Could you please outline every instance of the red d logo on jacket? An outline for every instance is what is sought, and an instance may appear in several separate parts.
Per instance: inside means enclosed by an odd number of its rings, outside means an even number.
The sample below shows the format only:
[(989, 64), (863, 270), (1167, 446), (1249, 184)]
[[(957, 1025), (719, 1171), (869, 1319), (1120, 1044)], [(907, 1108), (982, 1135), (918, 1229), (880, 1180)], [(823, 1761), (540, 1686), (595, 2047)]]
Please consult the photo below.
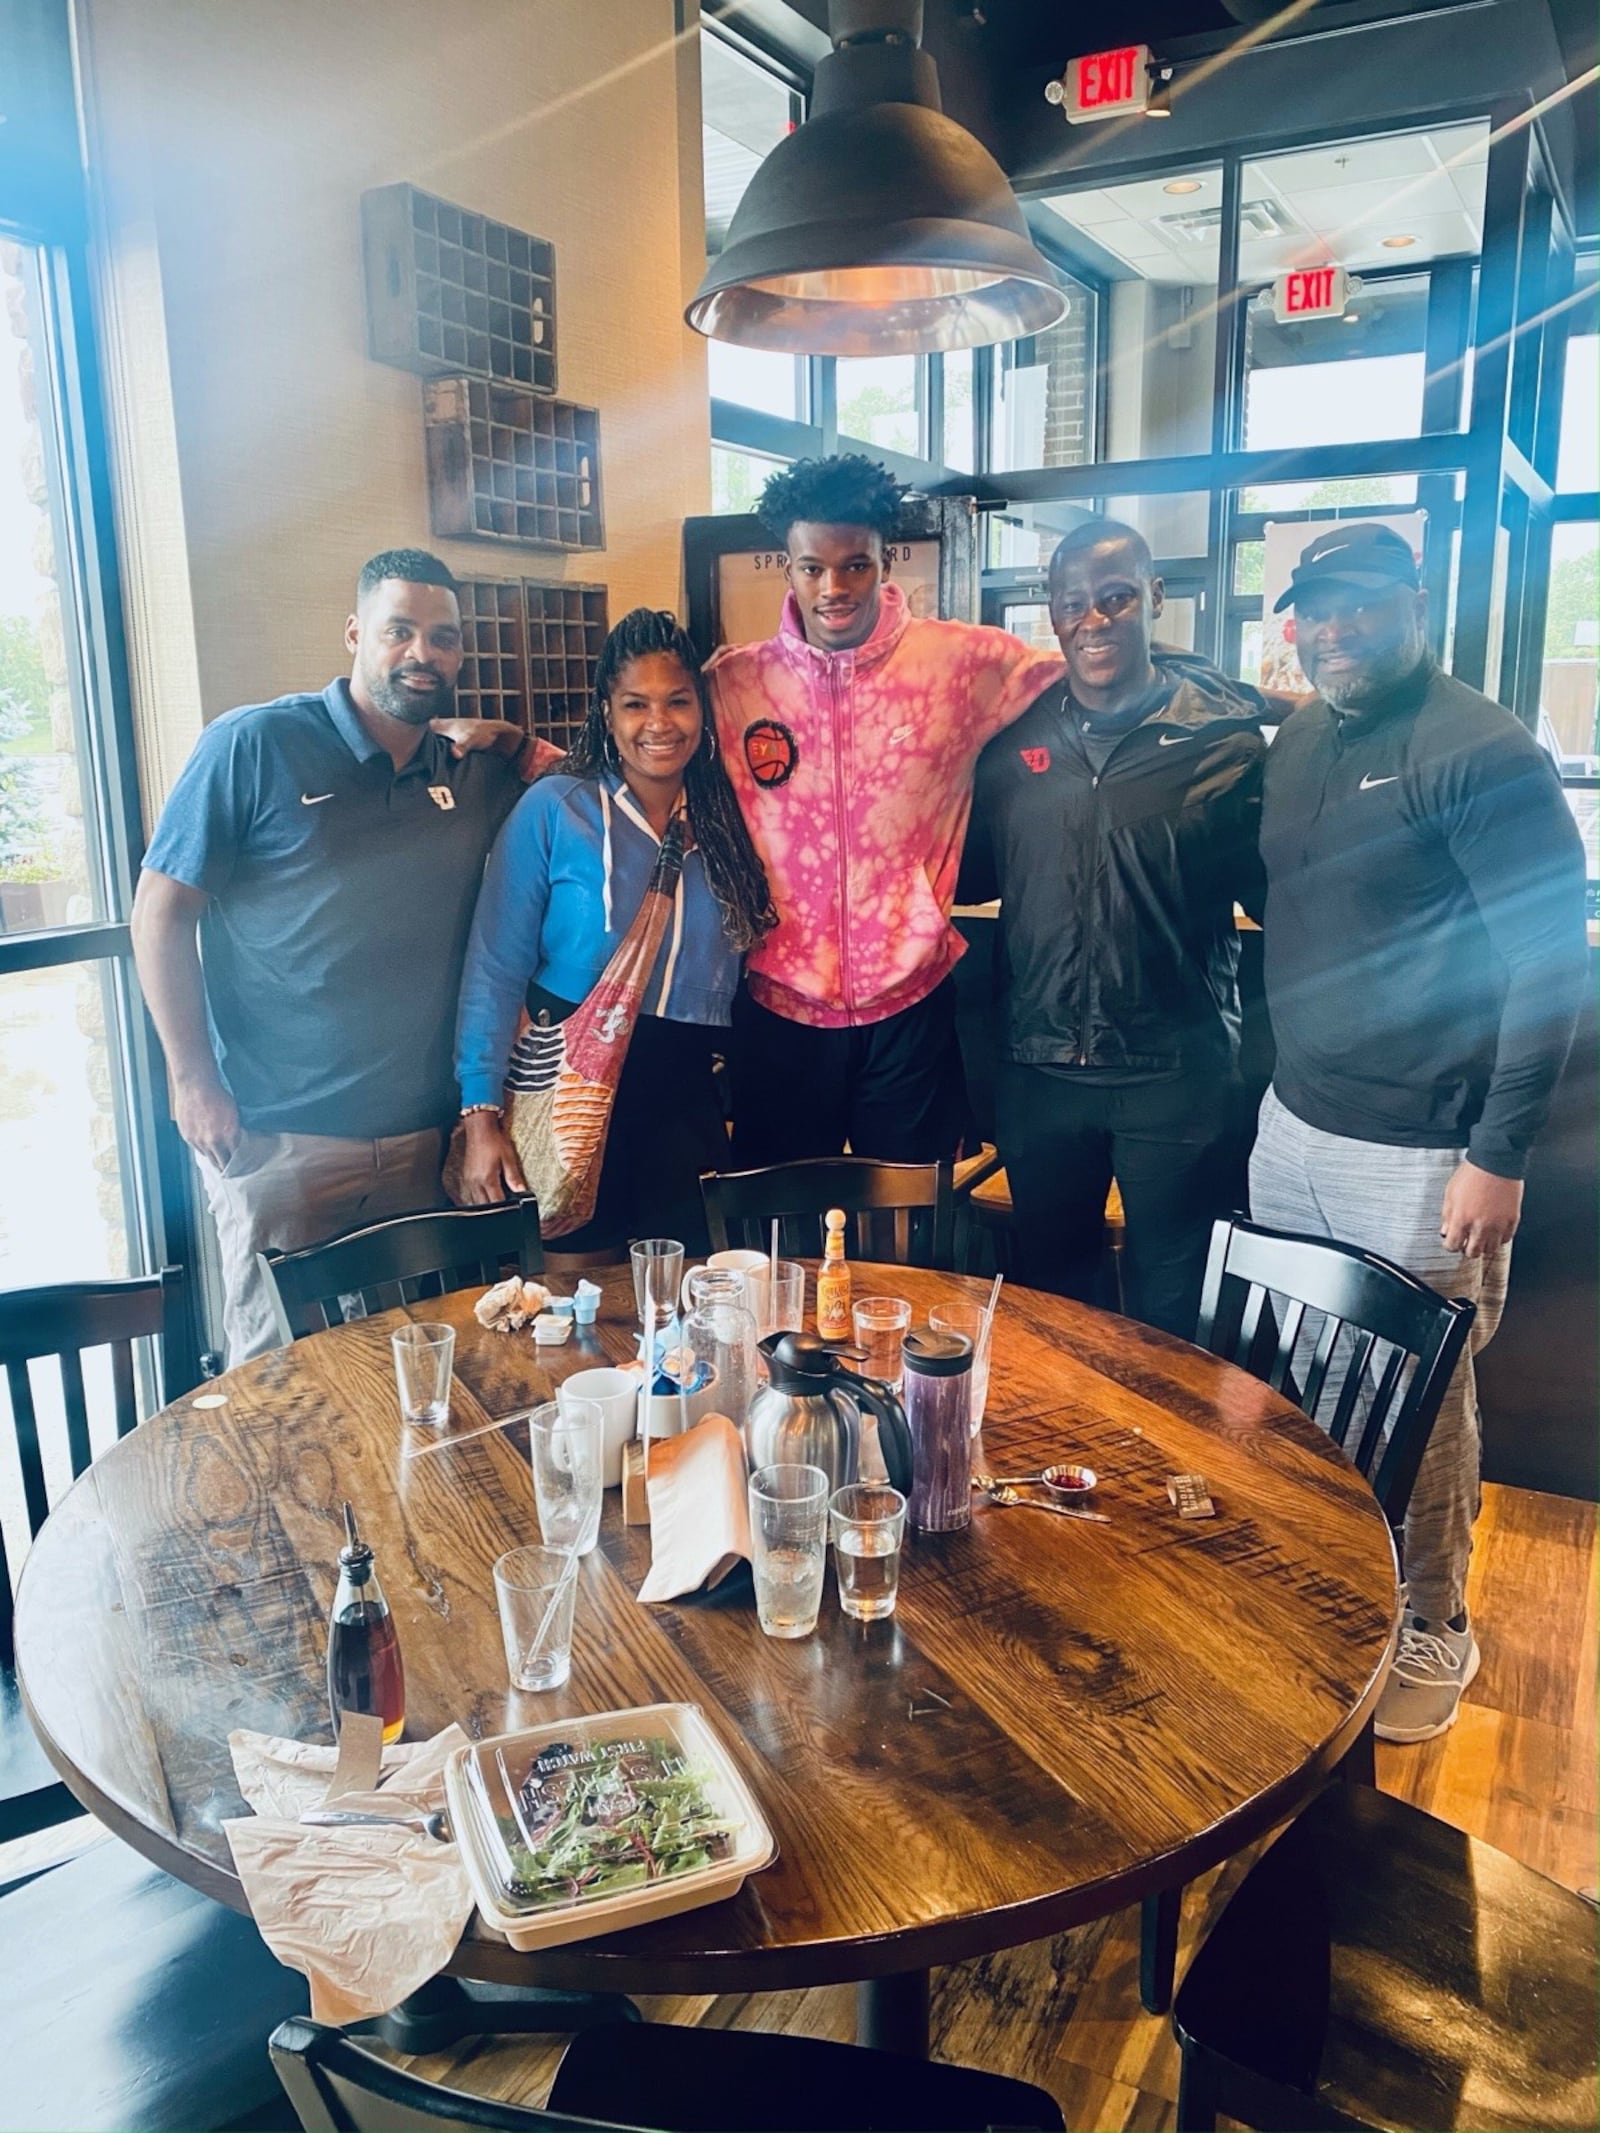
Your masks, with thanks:
[(1031, 773), (1042, 774), (1049, 770), (1051, 763), (1051, 756), (1048, 747), (1041, 746), (1024, 748), (1019, 751), (1022, 760)]

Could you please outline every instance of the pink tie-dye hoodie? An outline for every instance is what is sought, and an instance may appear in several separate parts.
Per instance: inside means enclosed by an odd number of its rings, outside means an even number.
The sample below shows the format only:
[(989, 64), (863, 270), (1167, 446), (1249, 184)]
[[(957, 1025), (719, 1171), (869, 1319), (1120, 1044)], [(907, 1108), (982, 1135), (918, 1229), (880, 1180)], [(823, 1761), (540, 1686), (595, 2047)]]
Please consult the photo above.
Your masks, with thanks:
[(788, 1019), (828, 1028), (874, 1024), (919, 1002), (950, 972), (965, 947), (949, 918), (970, 810), (974, 764), (983, 746), (1064, 672), (1064, 663), (995, 628), (911, 617), (900, 588), (884, 585), (878, 622), (867, 641), (853, 650), (825, 651), (809, 645), (791, 593), (776, 637), (714, 654), (708, 673), (723, 759), (768, 877), (780, 924), (748, 958), (749, 987), (758, 1004)]

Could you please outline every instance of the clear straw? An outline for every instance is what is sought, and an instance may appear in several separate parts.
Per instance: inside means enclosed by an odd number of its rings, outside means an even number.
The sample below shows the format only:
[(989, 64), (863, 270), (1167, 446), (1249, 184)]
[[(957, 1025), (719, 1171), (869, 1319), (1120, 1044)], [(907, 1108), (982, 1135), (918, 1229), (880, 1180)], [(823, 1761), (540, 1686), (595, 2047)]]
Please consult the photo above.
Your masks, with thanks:
[(774, 1217), (771, 1224), (769, 1264), (769, 1295), (774, 1309), (776, 1306), (776, 1298), (778, 1277), (780, 1230), (780, 1218)]
[(530, 1669), (540, 1654), (551, 1624), (569, 1586), (575, 1580), (579, 1558), (574, 1554), (560, 1575), (543, 1617), (523, 1657), (522, 1671)]
[(992, 1327), (1004, 1278), (1002, 1273), (996, 1273), (985, 1310), (983, 1337), (987, 1340), (992, 1332)]
[(641, 1429), (643, 1437), (643, 1468), (647, 1499), (650, 1461), (650, 1442), (653, 1422), (655, 1366), (654, 1349), (656, 1306), (654, 1296), (647, 1291), (644, 1320), (645, 1336), (644, 1402), (641, 1415)]

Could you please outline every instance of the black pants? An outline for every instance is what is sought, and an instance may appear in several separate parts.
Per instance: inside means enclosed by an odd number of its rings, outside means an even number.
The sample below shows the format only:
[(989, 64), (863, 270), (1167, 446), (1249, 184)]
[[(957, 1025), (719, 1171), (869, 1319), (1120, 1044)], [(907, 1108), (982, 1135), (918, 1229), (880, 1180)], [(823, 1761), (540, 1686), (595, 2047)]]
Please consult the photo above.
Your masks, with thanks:
[[(617, 1090), (594, 1213), (588, 1223), (553, 1242), (555, 1251), (590, 1252), (617, 1248), (643, 1236), (668, 1236), (682, 1241), (690, 1254), (702, 1254), (709, 1248), (699, 1185), (700, 1172), (728, 1168), (728, 1142), (712, 1071), (713, 1054), (727, 1039), (723, 1030), (641, 1014), (636, 1024)], [(545, 1008), (553, 1021), (565, 1020), (575, 1005), (531, 986), (527, 1001), (532, 1015)]]
[(997, 1090), (997, 1133), (1011, 1191), (1017, 1280), (1083, 1301), (1095, 1301), (1108, 1189), (1114, 1176), (1120, 1188), (1125, 1218), (1124, 1275), (1129, 1314), (1192, 1339), (1212, 1223), (1231, 1208), (1237, 1104), (1235, 1083), (1218, 1072), (1108, 1087), (1009, 1062), (1001, 1065)]
[(825, 1029), (790, 1021), (761, 1007), (742, 989), (734, 1005), (733, 1078), (734, 1160), (742, 1168), (850, 1153), (881, 1161), (929, 1162), (955, 1155), (966, 1126), (965, 1085), (956, 1031), (954, 983), (947, 977), (926, 999), (883, 1021), (855, 1028)]

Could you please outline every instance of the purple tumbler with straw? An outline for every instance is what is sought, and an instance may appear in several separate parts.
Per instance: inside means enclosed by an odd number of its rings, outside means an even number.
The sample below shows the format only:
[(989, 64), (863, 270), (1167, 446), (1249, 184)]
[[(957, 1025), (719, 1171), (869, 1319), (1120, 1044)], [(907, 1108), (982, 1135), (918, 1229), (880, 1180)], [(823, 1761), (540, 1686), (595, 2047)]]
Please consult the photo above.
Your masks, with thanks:
[(971, 1519), (971, 1476), (970, 1377), (973, 1346), (964, 1336), (916, 1331), (903, 1340), (903, 1400), (912, 1443), (912, 1481), (908, 1512), (912, 1526), (927, 1533), (966, 1529)]

